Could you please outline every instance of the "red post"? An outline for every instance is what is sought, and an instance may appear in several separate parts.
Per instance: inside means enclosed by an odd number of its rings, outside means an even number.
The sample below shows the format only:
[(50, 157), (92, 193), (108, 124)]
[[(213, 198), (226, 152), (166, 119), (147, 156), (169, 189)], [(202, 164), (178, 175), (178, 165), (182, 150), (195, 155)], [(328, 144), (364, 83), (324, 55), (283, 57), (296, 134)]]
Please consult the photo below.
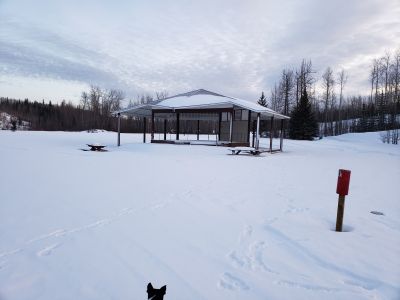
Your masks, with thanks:
[(347, 170), (339, 169), (338, 179), (336, 193), (339, 194), (338, 204), (337, 217), (336, 227), (336, 231), (340, 232), (342, 231), (343, 219), (344, 212), (345, 196), (348, 195), (350, 179), (351, 171)]

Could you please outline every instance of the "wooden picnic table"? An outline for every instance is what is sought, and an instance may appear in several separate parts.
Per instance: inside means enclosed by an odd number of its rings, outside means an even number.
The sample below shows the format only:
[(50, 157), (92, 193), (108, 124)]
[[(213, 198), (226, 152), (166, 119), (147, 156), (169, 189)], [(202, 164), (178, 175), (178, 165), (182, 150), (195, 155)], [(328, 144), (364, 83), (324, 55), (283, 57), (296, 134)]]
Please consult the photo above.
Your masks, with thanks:
[(103, 151), (103, 148), (107, 147), (105, 145), (95, 144), (88, 144), (86, 145), (90, 147), (90, 151)]
[(254, 155), (258, 155), (262, 152), (264, 152), (252, 147), (235, 147), (233, 148), (229, 148), (228, 150), (232, 152), (232, 155), (237, 155), (241, 153), (241, 152), (246, 153), (248, 153)]

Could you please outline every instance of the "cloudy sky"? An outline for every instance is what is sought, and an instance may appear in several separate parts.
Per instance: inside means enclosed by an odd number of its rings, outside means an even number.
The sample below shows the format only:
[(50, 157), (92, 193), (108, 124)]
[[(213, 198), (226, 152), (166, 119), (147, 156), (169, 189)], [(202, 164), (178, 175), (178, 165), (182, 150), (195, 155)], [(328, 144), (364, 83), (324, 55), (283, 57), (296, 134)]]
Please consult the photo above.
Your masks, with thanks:
[(122, 89), (130, 99), (143, 92), (168, 91), (170, 95), (195, 89), (202, 88), (249, 100), (257, 99), (262, 91), (268, 92), (278, 78), (283, 68), (298, 66), (303, 58), (311, 59), (318, 78), (328, 65), (337, 71), (341, 68), (347, 69), (349, 77), (346, 89), (349, 94), (368, 94), (368, 69), (372, 59), (400, 47), (400, 0), (280, 0), (276, 1), (266, 0), (170, 0), (141, 1), (131, 0), (70, 0), (66, 1), (48, 0), (0, 0), (0, 96), (59, 101), (63, 99), (78, 101), (81, 92), (93, 84), (106, 88)]

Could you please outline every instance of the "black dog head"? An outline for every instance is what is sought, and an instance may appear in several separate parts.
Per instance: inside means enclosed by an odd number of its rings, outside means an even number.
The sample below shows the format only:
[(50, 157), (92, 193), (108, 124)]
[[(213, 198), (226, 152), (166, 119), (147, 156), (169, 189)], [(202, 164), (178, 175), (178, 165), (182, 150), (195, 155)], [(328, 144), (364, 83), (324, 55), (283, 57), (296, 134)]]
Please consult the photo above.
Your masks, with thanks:
[(166, 287), (165, 285), (159, 289), (154, 289), (151, 283), (150, 282), (147, 286), (148, 299), (155, 300), (163, 300), (163, 298), (166, 292)]

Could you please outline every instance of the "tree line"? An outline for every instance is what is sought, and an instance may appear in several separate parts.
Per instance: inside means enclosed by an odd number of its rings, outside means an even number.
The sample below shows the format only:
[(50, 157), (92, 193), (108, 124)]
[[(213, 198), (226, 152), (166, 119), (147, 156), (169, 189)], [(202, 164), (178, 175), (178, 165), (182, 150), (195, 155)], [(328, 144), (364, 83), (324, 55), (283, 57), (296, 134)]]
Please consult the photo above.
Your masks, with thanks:
[(335, 72), (331, 67), (327, 67), (319, 77), (313, 68), (311, 60), (303, 59), (298, 68), (287, 68), (283, 70), (279, 81), (273, 85), (269, 98), (262, 93), (258, 103), (286, 115), (291, 115), (298, 106), (301, 97), (306, 91), (315, 118), (319, 125), (318, 131), (320, 136), (329, 136), (352, 132), (359, 132), (393, 130), (398, 137), (399, 119), (400, 97), (400, 48), (392, 53), (386, 52), (383, 56), (373, 60), (368, 71), (370, 80), (370, 91), (368, 96), (360, 96), (356, 95), (344, 97), (344, 93), (348, 82), (348, 74), (346, 70), (342, 69)]
[[(43, 99), (41, 102), (27, 99), (22, 100), (5, 97), (0, 97), (0, 110), (14, 116), (11, 122), (12, 128), (17, 128), (17, 124), (22, 124), (22, 121), (28, 121), (30, 130), (59, 131), (81, 131), (86, 130), (101, 129), (113, 131), (117, 130), (117, 119), (113, 112), (118, 111), (121, 107), (122, 102), (125, 98), (123, 91), (114, 89), (107, 90), (97, 86), (91, 86), (89, 90), (82, 92), (79, 104), (73, 104), (71, 101), (67, 102), (64, 100), (59, 104), (54, 104), (50, 101), (46, 103)], [(144, 127), (142, 119), (130, 117), (121, 119), (121, 132), (142, 132)], [(129, 100), (129, 106), (131, 106), (142, 103), (152, 102), (167, 96), (167, 92), (157, 92), (154, 97), (149, 94), (138, 95), (135, 101)], [(147, 128), (150, 128), (148, 123)]]

